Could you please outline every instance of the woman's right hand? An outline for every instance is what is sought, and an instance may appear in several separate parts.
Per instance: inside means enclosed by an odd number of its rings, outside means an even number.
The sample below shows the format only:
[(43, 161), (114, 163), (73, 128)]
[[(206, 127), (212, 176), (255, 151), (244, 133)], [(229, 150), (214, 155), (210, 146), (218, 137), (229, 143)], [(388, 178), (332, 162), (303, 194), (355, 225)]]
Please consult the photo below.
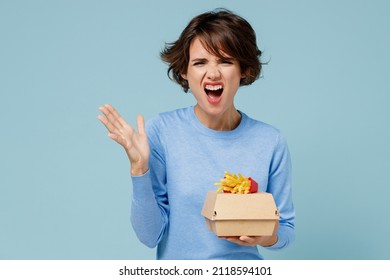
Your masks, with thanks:
[(110, 104), (105, 105), (98, 108), (105, 116), (99, 115), (98, 118), (105, 126), (109, 132), (108, 137), (114, 140), (124, 148), (127, 154), (131, 164), (131, 174), (135, 176), (144, 174), (148, 169), (148, 160), (150, 152), (147, 137), (145, 130), (144, 118), (141, 115), (137, 116), (137, 126), (138, 132), (133, 129)]

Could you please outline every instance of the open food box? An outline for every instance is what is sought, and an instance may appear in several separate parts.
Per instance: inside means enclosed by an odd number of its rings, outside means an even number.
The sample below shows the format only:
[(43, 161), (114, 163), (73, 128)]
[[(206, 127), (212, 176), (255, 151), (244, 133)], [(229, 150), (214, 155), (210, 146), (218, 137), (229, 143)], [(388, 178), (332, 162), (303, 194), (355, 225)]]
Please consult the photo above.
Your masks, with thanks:
[(204, 202), (201, 214), (205, 217), (206, 222), (208, 229), (220, 237), (235, 236), (271, 236), (279, 219), (279, 213), (274, 200), (272, 194), (264, 192), (259, 192), (243, 194), (224, 192), (209, 191)]

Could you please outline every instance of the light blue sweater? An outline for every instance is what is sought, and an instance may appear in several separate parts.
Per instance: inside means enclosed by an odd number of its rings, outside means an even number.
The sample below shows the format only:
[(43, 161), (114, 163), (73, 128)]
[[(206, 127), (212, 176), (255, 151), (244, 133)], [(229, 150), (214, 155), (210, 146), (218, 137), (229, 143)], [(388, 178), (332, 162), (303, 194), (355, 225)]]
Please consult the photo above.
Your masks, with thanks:
[(281, 249), (293, 241), (295, 212), (292, 200), (291, 185), (291, 164), (286, 142), (277, 129), (269, 125), (252, 119), (240, 111), (242, 118), (238, 127), (231, 131), (216, 131), (203, 126), (194, 113), (194, 106), (161, 114), (147, 123), (146, 127), (151, 153), (148, 172), (141, 176), (132, 176), (133, 194), (131, 216), (132, 225), (140, 241), (149, 247), (158, 246), (156, 259), (263, 259), (256, 246), (249, 247), (238, 245), (218, 237), (208, 230), (201, 212), (204, 200), (208, 191), (218, 189), (213, 184), (223, 177), (225, 170), (235, 174), (239, 173), (252, 178), (259, 184), (259, 190), (272, 193), (280, 213), (280, 227), (278, 231), (278, 242), (267, 249)]

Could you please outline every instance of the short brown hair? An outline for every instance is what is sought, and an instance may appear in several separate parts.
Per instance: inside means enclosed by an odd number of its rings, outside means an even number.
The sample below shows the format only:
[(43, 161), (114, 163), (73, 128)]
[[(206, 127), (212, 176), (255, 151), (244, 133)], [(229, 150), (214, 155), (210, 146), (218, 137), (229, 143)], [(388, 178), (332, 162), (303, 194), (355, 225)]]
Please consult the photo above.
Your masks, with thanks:
[(198, 15), (192, 19), (182, 33), (177, 41), (166, 44), (164, 50), (160, 53), (161, 59), (169, 65), (167, 73), (170, 78), (180, 84), (186, 93), (189, 88), (188, 81), (183, 78), (180, 74), (186, 74), (189, 61), (189, 49), (192, 42), (196, 37), (200, 39), (205, 48), (211, 53), (221, 58), (225, 58), (229, 56), (237, 60), (239, 63), (241, 71), (244, 75), (240, 82), (240, 85), (249, 85), (259, 78), (262, 67), (260, 59), (262, 52), (258, 49), (256, 41), (256, 35), (252, 27), (246, 20), (230, 11), (225, 9), (216, 9), (216, 10)]

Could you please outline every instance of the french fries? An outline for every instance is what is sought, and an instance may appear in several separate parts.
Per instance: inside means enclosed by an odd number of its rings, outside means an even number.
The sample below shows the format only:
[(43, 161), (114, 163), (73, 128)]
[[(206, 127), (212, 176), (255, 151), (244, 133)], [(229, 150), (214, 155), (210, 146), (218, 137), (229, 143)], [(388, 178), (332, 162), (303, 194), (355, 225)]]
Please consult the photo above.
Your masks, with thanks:
[(220, 186), (218, 187), (217, 192), (223, 191), (225, 192), (229, 192), (235, 194), (246, 194), (250, 193), (257, 192), (258, 186), (258, 185), (254, 180), (249, 177), (243, 176), (242, 174), (238, 173), (238, 175), (229, 173), (230, 172), (226, 171), (224, 172), (225, 176), (221, 178), (219, 182), (214, 183), (215, 186)]

